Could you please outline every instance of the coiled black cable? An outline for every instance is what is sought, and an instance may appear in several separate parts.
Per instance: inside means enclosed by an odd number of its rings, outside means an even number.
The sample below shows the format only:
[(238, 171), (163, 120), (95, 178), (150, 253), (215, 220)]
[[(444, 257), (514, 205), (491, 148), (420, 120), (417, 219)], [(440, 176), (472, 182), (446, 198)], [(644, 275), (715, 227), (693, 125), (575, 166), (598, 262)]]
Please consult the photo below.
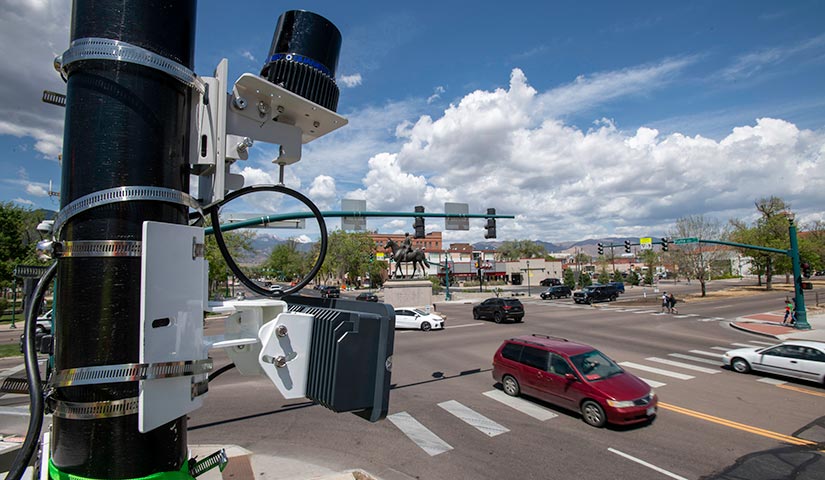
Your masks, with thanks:
[(36, 316), (38, 309), (34, 307), (40, 305), (56, 272), (57, 262), (54, 262), (46, 271), (39, 281), (34, 291), (31, 303), (27, 307), (24, 332), (24, 355), (27, 378), (29, 386), (30, 406), (29, 422), (24, 442), (17, 454), (10, 470), (5, 478), (9, 480), (20, 480), (37, 447), (43, 422), (44, 412), (44, 402), (35, 342), (36, 336)]
[[(325, 222), (322, 214), (315, 204), (302, 194), (282, 185), (255, 185), (240, 189), (230, 193), (220, 202), (212, 206), (207, 210), (210, 215), (215, 240), (228, 266), (235, 276), (250, 290), (263, 296), (277, 298), (298, 292), (305, 286), (314, 279), (323, 264), (327, 249), (328, 236)], [(276, 192), (293, 197), (306, 205), (312, 212), (318, 222), (321, 236), (319, 254), (315, 264), (308, 274), (298, 284), (279, 293), (274, 293), (260, 286), (244, 274), (232, 258), (226, 246), (220, 227), (220, 221), (218, 212), (221, 207), (230, 201), (246, 194), (267, 191)]]

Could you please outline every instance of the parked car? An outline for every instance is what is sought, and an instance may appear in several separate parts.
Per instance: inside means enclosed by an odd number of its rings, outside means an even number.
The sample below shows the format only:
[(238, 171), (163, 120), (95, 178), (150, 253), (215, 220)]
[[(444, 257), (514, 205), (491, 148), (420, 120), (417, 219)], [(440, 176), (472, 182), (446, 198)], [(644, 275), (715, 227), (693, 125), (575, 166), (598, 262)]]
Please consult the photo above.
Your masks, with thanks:
[(554, 286), (549, 288), (545, 291), (540, 293), (540, 297), (543, 299), (564, 298), (568, 298), (572, 295), (572, 291), (569, 287), (562, 285)]
[(550, 286), (554, 286), (561, 285), (561, 281), (557, 278), (547, 278), (541, 281), (540, 280), (540, 285), (549, 287)]
[(360, 293), (355, 299), (359, 301), (378, 302), (378, 296), (374, 293), (368, 293), (364, 292), (366, 293)]
[(429, 313), (423, 310), (415, 308), (400, 308), (395, 310), (396, 320), (395, 328), (398, 329), (406, 328), (419, 329), (423, 331), (428, 331), (432, 329), (443, 329), (445, 324), (445, 318), (439, 314)]
[(631, 424), (651, 421), (656, 417), (658, 399), (651, 387), (641, 379), (623, 369), (607, 356), (591, 346), (552, 336), (534, 334), (515, 337), (503, 342), (493, 357), (493, 378), (501, 383), (505, 393), (512, 396), (528, 395), (580, 413), (584, 421), (593, 427), (603, 427), (606, 423), (619, 424)]
[(51, 333), (52, 329), (52, 325), (53, 309), (51, 309), (43, 315), (37, 317), (35, 329), (38, 332)]
[(615, 301), (618, 297), (618, 292), (614, 286), (594, 284), (573, 293), (574, 302), (578, 304), (590, 304), (601, 301)]
[(747, 373), (752, 370), (775, 374), (825, 384), (825, 342), (793, 340), (767, 347), (734, 349), (727, 352), (723, 355), (723, 363), (739, 373)]
[(284, 293), (284, 289), (281, 285), (275, 284), (271, 284), (266, 288), (270, 291), (269, 292), (280, 295)]
[(492, 318), (495, 323), (500, 323), (505, 320), (510, 319), (516, 322), (522, 322), (525, 314), (523, 305), (518, 299), (512, 298), (500, 298), (496, 297), (487, 299), (473, 307), (473, 319)]
[(320, 289), (321, 297), (324, 298), (340, 298), (340, 288), (333, 286), (325, 286)]

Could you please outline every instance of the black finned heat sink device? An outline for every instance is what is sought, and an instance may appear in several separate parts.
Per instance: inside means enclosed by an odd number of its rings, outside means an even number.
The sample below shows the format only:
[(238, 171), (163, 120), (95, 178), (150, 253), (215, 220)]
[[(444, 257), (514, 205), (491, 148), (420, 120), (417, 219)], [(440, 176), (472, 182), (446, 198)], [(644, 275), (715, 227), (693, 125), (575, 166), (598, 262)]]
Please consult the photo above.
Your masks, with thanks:
[(283, 13), (279, 18), (266, 63), (260, 74), (269, 81), (286, 89), (331, 111), (336, 111), (339, 97), (339, 90), (335, 82), (335, 76), (342, 37), (337, 27), (325, 18), (314, 13), (300, 10), (291, 10)]
[(393, 308), (387, 304), (298, 296), (285, 297), (290, 312), (306, 313), (314, 315), (310, 346), (309, 370), (306, 393), (306, 397), (336, 412), (352, 412), (372, 422), (385, 418), (388, 410), (394, 339), (395, 317)]

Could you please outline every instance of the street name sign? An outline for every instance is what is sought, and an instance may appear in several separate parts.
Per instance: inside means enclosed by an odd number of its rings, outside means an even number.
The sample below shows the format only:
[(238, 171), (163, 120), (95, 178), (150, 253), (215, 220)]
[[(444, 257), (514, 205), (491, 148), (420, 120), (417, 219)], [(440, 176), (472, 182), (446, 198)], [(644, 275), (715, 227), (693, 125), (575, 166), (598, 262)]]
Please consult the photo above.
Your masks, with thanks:
[(698, 240), (699, 241), (697, 237), (687, 237), (685, 238), (679, 238), (675, 239), (673, 243), (675, 244), (679, 244), (698, 243)]

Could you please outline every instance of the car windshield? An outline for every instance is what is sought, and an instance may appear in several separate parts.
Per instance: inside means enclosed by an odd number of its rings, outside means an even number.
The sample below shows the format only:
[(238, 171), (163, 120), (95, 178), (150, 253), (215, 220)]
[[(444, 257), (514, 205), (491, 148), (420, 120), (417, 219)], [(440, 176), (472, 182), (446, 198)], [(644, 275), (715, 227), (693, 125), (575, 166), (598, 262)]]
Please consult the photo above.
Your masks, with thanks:
[(571, 362), (587, 381), (596, 381), (605, 379), (613, 376), (622, 373), (623, 369), (606, 356), (597, 350), (592, 351), (570, 357)]
[(414, 309), (413, 311), (420, 315), (428, 315), (428, 313), (420, 309)]

